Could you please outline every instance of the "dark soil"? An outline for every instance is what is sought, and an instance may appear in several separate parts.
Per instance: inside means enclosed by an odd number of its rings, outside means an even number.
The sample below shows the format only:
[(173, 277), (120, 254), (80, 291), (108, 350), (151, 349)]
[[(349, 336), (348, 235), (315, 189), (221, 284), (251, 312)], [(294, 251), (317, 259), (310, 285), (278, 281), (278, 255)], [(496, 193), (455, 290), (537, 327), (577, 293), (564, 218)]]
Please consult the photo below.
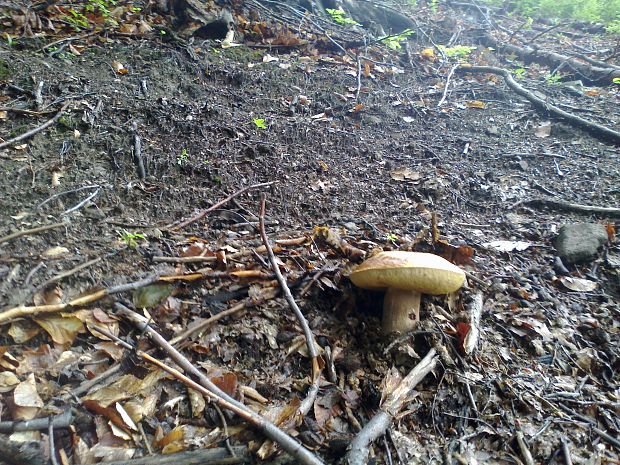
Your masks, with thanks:
[[(48, 279), (98, 256), (103, 260), (61, 281), (64, 298), (72, 298), (93, 288), (135, 281), (155, 273), (174, 273), (174, 265), (153, 263), (152, 256), (175, 256), (196, 237), (213, 247), (257, 247), (261, 241), (254, 228), (237, 224), (256, 221), (259, 190), (250, 191), (193, 224), (174, 232), (165, 228), (247, 186), (273, 181), (267, 192), (268, 233), (273, 240), (311, 234), (315, 226), (330, 226), (361, 249), (411, 247), (430, 248), (431, 213), (437, 215), (440, 237), (454, 246), (472, 246), (474, 255), (466, 269), (482, 282), (470, 281), (455, 311), (464, 310), (468, 296), (481, 289), (486, 297), (480, 349), (476, 357), (444, 367), (423, 382), (408, 414), (394, 424), (390, 438), (409, 463), (440, 463), (449, 451), (470, 463), (511, 463), (520, 453), (512, 433), (522, 427), (536, 463), (562, 463), (561, 438), (570, 442), (574, 463), (616, 463), (619, 453), (559, 403), (597, 420), (600, 427), (618, 436), (619, 274), (603, 259), (568, 269), (574, 276), (589, 277), (600, 285), (592, 292), (571, 292), (560, 286), (552, 241), (561, 224), (585, 221), (614, 223), (608, 218), (528, 206), (525, 200), (551, 198), (582, 204), (613, 207), (620, 206), (620, 155), (617, 148), (554, 120), (550, 137), (535, 137), (535, 129), (547, 119), (498, 81), (478, 75), (455, 75), (444, 106), (438, 108), (446, 77), (423, 63), (394, 74), (387, 63), (371, 77), (361, 76), (360, 108), (356, 108), (357, 65), (332, 54), (310, 57), (300, 51), (271, 53), (278, 61), (264, 62), (265, 49), (221, 48), (215, 44), (196, 44), (190, 49), (153, 40), (117, 39), (90, 44), (79, 56), (61, 53), (53, 58), (36, 51), (42, 43), (21, 41), (20, 48), (0, 48), (2, 106), (32, 108), (32, 97), (7, 87), (7, 82), (28, 90), (44, 80), (41, 117), (10, 113), (0, 121), (0, 134), (6, 140), (45, 122), (68, 99), (71, 107), (57, 124), (27, 141), (25, 148), (0, 151), (3, 175), (0, 179), (0, 236), (68, 218), (68, 226), (0, 244), (0, 300), (3, 308), (32, 303), (32, 296)], [(354, 391), (361, 397), (355, 411), (363, 424), (378, 406), (382, 379), (394, 363), (404, 373), (418, 361), (405, 346), (423, 355), (431, 343), (423, 333), (412, 336), (401, 348), (383, 352), (392, 339), (380, 336), (380, 297), (353, 290), (345, 275), (351, 264), (340, 252), (322, 252), (314, 244), (281, 253), (294, 283), (311, 269), (333, 266), (300, 302), (319, 341), (341, 351), (336, 363), (344, 378), (344, 392)], [(286, 352), (300, 332), (284, 300), (277, 299), (239, 319), (221, 321), (195, 342), (209, 353), (195, 352), (192, 356), (235, 373), (241, 383), (251, 385), (273, 402), (289, 402), (294, 395), (304, 398), (309, 366), (302, 354)], [(237, 287), (218, 280), (180, 287), (181, 316), (159, 326), (168, 337), (200, 316), (205, 317), (231, 305), (236, 297), (206, 298)], [(568, 86), (530, 79), (527, 86), (587, 115), (604, 114), (600, 122), (617, 128), (619, 93), (612, 89), (599, 96), (575, 96)], [(318, 434), (318, 453), (333, 464), (341, 452), (330, 448), (330, 441), (356, 433), (344, 416), (332, 412), (333, 422), (318, 428), (311, 418), (297, 430)], [(440, 336), (454, 354), (452, 325), (436, 307), (449, 308), (442, 298), (426, 300), (423, 329)], [(3, 331), (3, 344), (16, 356), (41, 344), (53, 345), (47, 334), (18, 345)], [(532, 246), (521, 252), (496, 252), (483, 244), (495, 240), (528, 241)], [(133, 158), (134, 131), (140, 138), (147, 176), (140, 180)], [(88, 185), (100, 186), (94, 199), (63, 218), (63, 214), (97, 188), (50, 197)], [(81, 336), (70, 350), (88, 353), (94, 340), (90, 334)], [(41, 254), (54, 245), (70, 249), (59, 259), (44, 259)], [(124, 231), (146, 235), (130, 248), (119, 239)], [(110, 63), (115, 60), (126, 66), (127, 74), (117, 74)], [(467, 106), (473, 100), (486, 102), (484, 110)], [(326, 384), (319, 397), (325, 399), (335, 386)], [(58, 385), (77, 386), (82, 379), (75, 377)], [(246, 433), (231, 440), (243, 444), (252, 437)], [(379, 443), (375, 451), (383, 464), (384, 446)], [(174, 396), (171, 388), (162, 394), (162, 403)], [(618, 256), (618, 245), (610, 245), (607, 253)], [(265, 119), (266, 128), (258, 128), (254, 119)], [(111, 302), (102, 302), (101, 309), (111, 310)], [(395, 68), (404, 69), (394, 54)]]

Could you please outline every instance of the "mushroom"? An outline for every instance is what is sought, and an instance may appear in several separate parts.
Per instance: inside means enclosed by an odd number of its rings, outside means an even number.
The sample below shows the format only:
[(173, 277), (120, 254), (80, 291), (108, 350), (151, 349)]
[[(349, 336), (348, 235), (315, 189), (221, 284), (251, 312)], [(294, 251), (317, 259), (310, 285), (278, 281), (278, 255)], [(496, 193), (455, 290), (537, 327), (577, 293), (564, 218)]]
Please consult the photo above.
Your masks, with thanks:
[(382, 325), (383, 332), (387, 334), (395, 332), (405, 332), (414, 329), (419, 319), (421, 293), (435, 295), (451, 293), (459, 289), (465, 281), (465, 272), (442, 257), (428, 253), (400, 251), (389, 251), (378, 253), (365, 261), (351, 272), (350, 279), (358, 287), (376, 290), (387, 289), (384, 299)]

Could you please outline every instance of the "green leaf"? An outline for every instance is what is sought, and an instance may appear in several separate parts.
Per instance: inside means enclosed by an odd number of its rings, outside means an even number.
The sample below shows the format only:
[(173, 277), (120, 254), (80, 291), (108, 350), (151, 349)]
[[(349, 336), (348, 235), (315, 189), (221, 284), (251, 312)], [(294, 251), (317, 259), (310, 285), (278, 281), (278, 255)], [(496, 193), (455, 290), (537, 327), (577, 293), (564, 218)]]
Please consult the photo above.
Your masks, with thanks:
[(173, 286), (166, 284), (155, 284), (137, 289), (133, 293), (132, 299), (135, 307), (139, 309), (144, 308), (151, 308), (156, 306), (172, 294)]
[(267, 127), (265, 119), (257, 118), (256, 118), (252, 120), (256, 127), (260, 129), (266, 129)]

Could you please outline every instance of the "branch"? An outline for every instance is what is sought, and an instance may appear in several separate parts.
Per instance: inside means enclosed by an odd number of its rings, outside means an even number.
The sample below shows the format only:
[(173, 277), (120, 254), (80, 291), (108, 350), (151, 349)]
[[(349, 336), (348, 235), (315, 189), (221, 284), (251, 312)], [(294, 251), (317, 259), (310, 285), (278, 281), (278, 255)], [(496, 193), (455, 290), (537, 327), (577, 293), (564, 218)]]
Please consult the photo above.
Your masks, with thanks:
[(59, 222), (61, 223), (56, 223), (26, 230), (16, 232), (0, 238), (0, 243), (8, 242), (8, 241), (27, 235), (34, 234), (61, 227), (66, 226), (70, 223), (64, 222)]
[(269, 260), (277, 280), (284, 295), (289, 305), (296, 317), (303, 330), (309, 355), (312, 359), (312, 379), (317, 380), (320, 374), (318, 362), (318, 353), (316, 349), (316, 345), (313, 334), (305, 317), (296, 302), (287, 284), (286, 279), (282, 274), (279, 267), (265, 230), (265, 217), (266, 199), (264, 194), (261, 194), (261, 199), (259, 217), (259, 229), (262, 240), (267, 252)]
[(518, 202), (511, 207), (516, 207), (520, 205), (546, 206), (552, 209), (585, 213), (589, 213), (605, 215), (615, 217), (620, 217), (620, 208), (610, 207), (603, 207), (586, 205), (570, 203), (565, 201), (539, 198), (541, 199), (534, 199)]
[(188, 219), (183, 221), (176, 225), (169, 225), (164, 229), (170, 229), (177, 230), (185, 227), (192, 223), (201, 219), (205, 216), (210, 212), (217, 209), (223, 205), (224, 205), (234, 198), (247, 192), (251, 190), (269, 186), (273, 185), (275, 181), (270, 182), (261, 183), (248, 186), (230, 195), (224, 199), (205, 210), (201, 211)]
[(56, 115), (46, 122), (39, 126), (25, 133), (8, 140), (0, 143), (0, 149), (3, 149), (17, 143), (29, 138), (44, 130), (55, 123), (62, 115), (65, 111), (69, 105), (69, 102), (65, 102), (65, 103), (61, 108)]
[(371, 443), (386, 432), (394, 418), (403, 407), (407, 401), (412, 391), (419, 382), (436, 367), (439, 358), (434, 349), (431, 349), (423, 359), (410, 372), (399, 384), (394, 390), (387, 395), (378, 412), (364, 427), (360, 433), (354, 438), (349, 447), (349, 451), (346, 457), (346, 463), (349, 465), (366, 465), (368, 462), (368, 456)]
[(597, 123), (577, 116), (567, 112), (554, 105), (548, 103), (520, 85), (513, 78), (511, 74), (508, 70), (501, 68), (489, 66), (480, 66), (460, 65), (457, 70), (463, 73), (467, 72), (490, 73), (502, 76), (507, 84), (514, 92), (530, 101), (534, 107), (551, 114), (566, 121), (574, 126), (579, 127), (597, 138), (618, 144), (620, 144), (620, 132)]

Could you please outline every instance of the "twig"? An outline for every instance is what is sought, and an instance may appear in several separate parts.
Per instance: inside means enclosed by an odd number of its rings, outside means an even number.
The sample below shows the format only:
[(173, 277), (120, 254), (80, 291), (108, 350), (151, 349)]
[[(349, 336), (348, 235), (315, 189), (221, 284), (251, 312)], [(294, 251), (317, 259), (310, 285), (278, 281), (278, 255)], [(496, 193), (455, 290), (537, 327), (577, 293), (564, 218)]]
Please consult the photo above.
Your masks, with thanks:
[(56, 455), (55, 441), (54, 428), (54, 422), (49, 417), (48, 422), (48, 433), (49, 451), (50, 461), (52, 465), (58, 465), (58, 461)]
[(447, 94), (451, 77), (452, 77), (459, 65), (458, 64), (453, 66), (450, 70), (446, 79), (446, 83), (445, 84), (443, 93), (441, 98), (437, 105), (438, 108), (442, 106), (444, 104), (447, 97)]
[(139, 178), (143, 181), (146, 177), (146, 172), (142, 155), (141, 139), (137, 131), (137, 123), (133, 122), (131, 126), (131, 131), (134, 137), (133, 156), (136, 166)]
[(217, 403), (213, 404), (213, 405), (220, 419), (223, 429), (225, 444), (226, 449), (230, 452), (231, 456), (235, 457), (235, 453), (231, 446), (230, 441), (227, 423), (226, 419)]
[(43, 98), (42, 94), (44, 83), (44, 81), (39, 81), (34, 92), (34, 96), (36, 105), (36, 108), (39, 109), (43, 106)]
[(100, 190), (99, 187), (95, 192), (91, 193), (88, 197), (78, 203), (72, 207), (64, 211), (61, 215), (62, 216), (66, 215), (75, 211), (79, 209), (86, 204), (96, 196), (97, 196)]
[(22, 236), (34, 234), (61, 227), (66, 226), (70, 223), (66, 222), (62, 222), (60, 223), (56, 223), (35, 228), (27, 230), (19, 231), (0, 238), (0, 243), (8, 242), (9, 241)]
[(0, 324), (5, 324), (10, 321), (19, 318), (27, 316), (34, 316), (43, 313), (54, 313), (71, 309), (75, 307), (84, 306), (99, 300), (107, 296), (132, 290), (147, 286), (159, 282), (160, 276), (156, 276), (131, 283), (116, 286), (96, 291), (88, 295), (82, 296), (65, 303), (43, 305), (27, 306), (22, 305), (8, 309), (0, 314)]
[(89, 185), (70, 190), (65, 191), (57, 193), (49, 197), (45, 200), (42, 202), (38, 204), (36, 208), (39, 209), (46, 204), (51, 201), (61, 196), (69, 194), (78, 192), (84, 190), (95, 189), (99, 189), (101, 185), (94, 184), (96, 185)]
[(527, 90), (515, 81), (510, 72), (506, 69), (490, 66), (473, 66), (460, 64), (457, 70), (461, 72), (469, 72), (490, 73), (502, 76), (509, 87), (517, 94), (525, 98), (531, 102), (533, 106), (541, 110), (552, 114), (566, 121), (574, 126), (580, 127), (594, 136), (604, 140), (612, 142), (616, 144), (620, 144), (620, 132), (617, 131), (592, 121), (587, 120), (567, 112), (554, 105), (551, 104)]
[(201, 219), (205, 216), (210, 212), (217, 209), (230, 201), (234, 198), (247, 192), (251, 190), (269, 186), (273, 185), (275, 181), (270, 182), (261, 183), (248, 186), (230, 195), (224, 199), (218, 202), (207, 209), (200, 212), (188, 219), (183, 221), (176, 225), (172, 224), (165, 227), (167, 229), (177, 230), (185, 227), (192, 223)]
[(469, 330), (465, 337), (463, 345), (463, 349), (466, 355), (471, 355), (477, 347), (479, 341), (480, 331), (480, 321), (483, 308), (483, 297), (482, 293), (478, 292), (473, 297), (468, 309), (469, 313)]
[(56, 282), (60, 281), (70, 276), (101, 261), (104, 257), (97, 257), (97, 258), (90, 260), (79, 265), (67, 271), (61, 273), (49, 279), (37, 287), (40, 289), (44, 288), (49, 285)]
[(573, 465), (573, 463), (567, 438), (563, 436), (559, 439), (561, 439), (561, 446), (565, 465)]
[(213, 262), (217, 262), (217, 257), (213, 256), (204, 257), (200, 256), (180, 257), (155, 256), (152, 258), (153, 262), (174, 263), (194, 263)]
[(380, 409), (353, 440), (350, 444), (346, 459), (348, 465), (363, 465), (367, 464), (370, 444), (379, 437), (384, 434), (389, 427), (392, 421), (398, 414), (409, 397), (412, 391), (419, 382), (436, 367), (439, 357), (434, 349), (430, 349), (426, 356), (421, 360), (399, 384), (393, 391), (388, 394), (380, 407)]
[(68, 428), (72, 423), (74, 419), (73, 413), (70, 409), (61, 414), (49, 417), (23, 421), (4, 421), (0, 422), (0, 433), (9, 433), (25, 431), (42, 431), (48, 429), (51, 422), (55, 428)]
[(107, 369), (106, 371), (96, 376), (92, 379), (83, 382), (76, 388), (71, 390), (62, 396), (63, 400), (66, 400), (72, 397), (78, 397), (83, 394), (89, 391), (91, 388), (116, 375), (120, 372), (122, 367), (120, 364), (116, 364)]
[(524, 461), (526, 465), (535, 465), (535, 463), (531, 453), (527, 444), (524, 437), (523, 432), (519, 430), (516, 433), (516, 437), (519, 448)]
[(65, 111), (69, 106), (70, 102), (65, 102), (61, 108), (52, 118), (41, 125), (28, 131), (25, 133), (8, 140), (0, 143), (0, 149), (3, 149), (17, 143), (29, 138), (46, 129), (52, 125), (63, 115)]
[(56, 113), (52, 110), (40, 111), (29, 110), (27, 109), (8, 107), (0, 107), (0, 111), (4, 111), (9, 112), (26, 115), (33, 116), (38, 116), (45, 115), (53, 113)]
[(539, 198), (540, 199), (533, 199), (519, 202), (510, 207), (516, 207), (520, 205), (545, 206), (554, 209), (566, 211), (571, 211), (585, 213), (589, 213), (605, 215), (615, 217), (620, 217), (620, 208), (611, 207), (589, 206), (591, 205), (575, 204), (564, 201)]
[(258, 428), (263, 434), (279, 444), (283, 449), (297, 459), (303, 465), (325, 465), (322, 461), (279, 428), (227, 394), (218, 387), (203, 373), (199, 370), (158, 333), (148, 325), (147, 319), (116, 302), (115, 306), (117, 313), (126, 318), (147, 335), (149, 339), (165, 351), (184, 371), (198, 380), (200, 385), (176, 370), (163, 364), (141, 350), (138, 355), (181, 380), (187, 385), (198, 391), (223, 407), (234, 412)]
[(280, 270), (265, 230), (264, 222), (265, 218), (266, 198), (265, 194), (261, 193), (259, 220), (259, 229), (262, 240), (267, 252), (269, 260), (277, 280), (284, 295), (290, 307), (302, 328), (305, 337), (307, 349), (312, 361), (312, 379), (315, 380), (319, 377), (320, 373), (318, 361), (318, 353), (316, 349), (316, 345), (313, 334), (305, 317), (296, 302), (289, 288), (285, 279)]
[(189, 326), (187, 329), (170, 340), (170, 344), (174, 346), (196, 334), (201, 332), (208, 327), (218, 321), (226, 317), (231, 316), (247, 308), (258, 305), (276, 296), (278, 292), (273, 289), (270, 289), (271, 293), (263, 292), (259, 299), (254, 299), (248, 298), (243, 301), (236, 304), (230, 308), (202, 321), (197, 322)]

